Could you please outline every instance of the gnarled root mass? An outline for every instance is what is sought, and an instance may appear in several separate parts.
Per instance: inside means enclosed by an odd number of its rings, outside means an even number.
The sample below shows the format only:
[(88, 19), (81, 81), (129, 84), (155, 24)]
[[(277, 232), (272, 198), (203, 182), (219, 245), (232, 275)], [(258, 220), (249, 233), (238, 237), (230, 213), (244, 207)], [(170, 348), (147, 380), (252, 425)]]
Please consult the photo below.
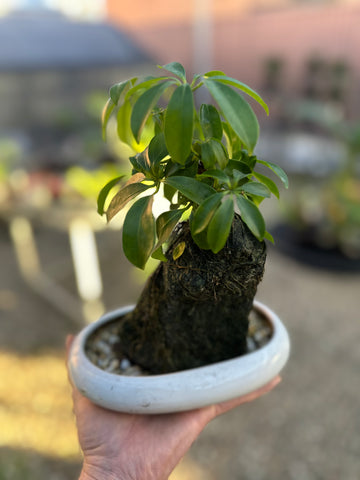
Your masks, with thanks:
[[(187, 369), (231, 358), (245, 353), (249, 314), (258, 285), (263, 275), (266, 253), (265, 243), (257, 240), (238, 216), (236, 216), (226, 246), (217, 254), (199, 248), (192, 239), (188, 223), (182, 223), (176, 230), (166, 255), (169, 261), (161, 263), (149, 279), (133, 312), (129, 313), (120, 324), (118, 349), (134, 363), (152, 373), (163, 373)], [(180, 242), (185, 242), (186, 247), (182, 255), (177, 259), (172, 259), (174, 250)]]

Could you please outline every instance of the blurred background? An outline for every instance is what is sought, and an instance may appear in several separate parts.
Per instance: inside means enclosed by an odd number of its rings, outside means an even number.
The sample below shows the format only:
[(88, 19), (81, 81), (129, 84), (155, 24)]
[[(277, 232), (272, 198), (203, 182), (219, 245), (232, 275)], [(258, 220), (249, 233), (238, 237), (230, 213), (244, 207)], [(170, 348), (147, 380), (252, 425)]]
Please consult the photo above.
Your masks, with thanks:
[(180, 61), (190, 74), (218, 68), (255, 88), (270, 105), (270, 119), (257, 110), (262, 128), (257, 155), (282, 165), (289, 174), (291, 189), (283, 194), (280, 203), (271, 200), (263, 207), (276, 247), (269, 246), (267, 269), (257, 297), (277, 312), (288, 327), (292, 342), (292, 354), (281, 384), (272, 394), (230, 413), (209, 425), (173, 474), (171, 480), (279, 480), (358, 480), (360, 475), (359, 353), (360, 229), (360, 4), (355, 0), (185, 0), (181, 2), (130, 0), (2, 0), (0, 6), (0, 443), (0, 480), (36, 479), (67, 480), (77, 478), (81, 465), (64, 362), (65, 334), (75, 332), (104, 311), (135, 302), (148, 272), (140, 273), (130, 266), (121, 251), (121, 218), (108, 227), (96, 212), (96, 194), (108, 179), (122, 172), (128, 152), (109, 131), (108, 143), (102, 142), (100, 118), (110, 85), (134, 75), (154, 73), (154, 65)]

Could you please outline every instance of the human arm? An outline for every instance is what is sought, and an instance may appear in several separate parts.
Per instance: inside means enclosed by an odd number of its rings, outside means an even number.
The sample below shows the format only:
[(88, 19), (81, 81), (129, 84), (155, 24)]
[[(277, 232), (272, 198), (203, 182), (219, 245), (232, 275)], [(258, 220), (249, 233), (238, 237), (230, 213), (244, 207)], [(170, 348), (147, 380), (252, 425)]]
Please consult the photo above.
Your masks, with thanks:
[[(254, 400), (274, 388), (279, 383), (280, 378), (276, 377), (268, 384), (252, 393), (233, 400), (191, 411), (159, 415), (140, 415), (120, 413), (104, 409), (94, 404), (86, 398), (73, 386), (73, 401), (79, 440), (84, 455), (83, 464), (80, 480), (166, 480), (175, 467), (207, 424), (216, 417), (240, 405)], [(70, 337), (67, 342), (69, 348), (72, 340)]]

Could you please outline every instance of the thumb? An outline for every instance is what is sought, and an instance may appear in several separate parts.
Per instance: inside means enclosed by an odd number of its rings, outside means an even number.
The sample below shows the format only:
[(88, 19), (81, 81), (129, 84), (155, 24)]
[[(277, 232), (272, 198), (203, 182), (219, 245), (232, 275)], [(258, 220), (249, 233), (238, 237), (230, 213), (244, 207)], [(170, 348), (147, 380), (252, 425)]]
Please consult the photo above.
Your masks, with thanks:
[(65, 342), (66, 352), (66, 358), (68, 359), (71, 347), (73, 342), (75, 338), (75, 336), (73, 335), (67, 335), (66, 338)]

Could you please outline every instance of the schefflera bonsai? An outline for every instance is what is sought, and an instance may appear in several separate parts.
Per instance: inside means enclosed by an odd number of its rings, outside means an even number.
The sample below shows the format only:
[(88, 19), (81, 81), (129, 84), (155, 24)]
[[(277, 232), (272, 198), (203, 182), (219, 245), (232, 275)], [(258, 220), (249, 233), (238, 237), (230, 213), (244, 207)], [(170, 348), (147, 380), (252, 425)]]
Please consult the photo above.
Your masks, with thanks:
[[(116, 347), (120, 357), (124, 355), (147, 371), (155, 374), (193, 368), (246, 353), (249, 316), (258, 284), (263, 275), (266, 252), (264, 239), (271, 239), (258, 205), (272, 194), (279, 198), (279, 189), (272, 179), (255, 169), (260, 164), (268, 168), (287, 186), (287, 176), (279, 166), (259, 159), (253, 153), (259, 134), (258, 119), (243, 95), (247, 95), (260, 104), (268, 115), (268, 107), (259, 95), (248, 86), (218, 70), (196, 75), (189, 84), (183, 66), (176, 62), (160, 67), (166, 75), (141, 79), (133, 78), (115, 85), (110, 90), (110, 97), (103, 111), (103, 130), (105, 134), (109, 118), (116, 113), (118, 137), (129, 145), (142, 141), (143, 132), (152, 137), (144, 151), (130, 157), (131, 175), (127, 180), (122, 177), (115, 178), (102, 189), (98, 198), (98, 211), (110, 220), (121, 210), (127, 207), (122, 236), (124, 254), (133, 265), (143, 269), (150, 256), (161, 261), (148, 280), (134, 310), (119, 323), (119, 342)], [(194, 92), (205, 86), (215, 103), (196, 106)], [(155, 219), (152, 205), (159, 196), (168, 201), (168, 208)], [(111, 198), (110, 194), (116, 185), (119, 189)]]

